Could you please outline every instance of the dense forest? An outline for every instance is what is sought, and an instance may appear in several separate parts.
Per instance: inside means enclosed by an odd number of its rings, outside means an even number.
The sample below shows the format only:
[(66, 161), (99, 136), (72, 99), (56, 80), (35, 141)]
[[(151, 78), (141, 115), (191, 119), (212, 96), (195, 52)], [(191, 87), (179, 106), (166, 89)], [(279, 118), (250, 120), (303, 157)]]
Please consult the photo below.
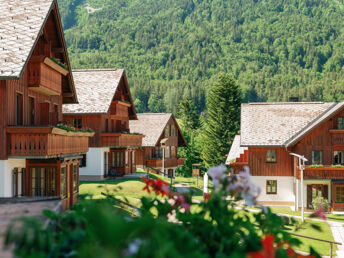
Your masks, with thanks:
[(164, 111), (176, 113), (179, 101), (188, 98), (194, 100), (200, 112), (205, 109), (205, 96), (208, 86), (212, 84), (219, 73), (229, 73), (241, 87), (244, 101), (286, 101), (290, 97), (298, 97), (304, 101), (336, 101), (344, 99), (344, 0), (155, 0), (87, 0), (87, 3), (81, 0), (58, 0), (71, 61), (73, 68), (94, 68), (113, 67), (126, 69), (135, 103), (138, 111)]

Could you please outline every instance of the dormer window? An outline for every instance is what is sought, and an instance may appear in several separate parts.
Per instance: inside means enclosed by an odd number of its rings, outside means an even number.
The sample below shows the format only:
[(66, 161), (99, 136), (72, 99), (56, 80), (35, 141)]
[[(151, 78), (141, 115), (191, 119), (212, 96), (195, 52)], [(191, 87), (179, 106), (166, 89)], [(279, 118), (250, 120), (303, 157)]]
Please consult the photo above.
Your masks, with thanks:
[(338, 120), (337, 129), (339, 129), (343, 130), (344, 128), (344, 117), (338, 117)]

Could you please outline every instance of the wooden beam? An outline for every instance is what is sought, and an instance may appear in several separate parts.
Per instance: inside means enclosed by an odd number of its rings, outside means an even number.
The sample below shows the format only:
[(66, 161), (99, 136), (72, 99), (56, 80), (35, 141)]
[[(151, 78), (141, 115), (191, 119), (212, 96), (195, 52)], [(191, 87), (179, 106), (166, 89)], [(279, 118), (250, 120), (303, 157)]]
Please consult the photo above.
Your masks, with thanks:
[(58, 47), (56, 48), (52, 48), (52, 52), (57, 53), (64, 53), (64, 49), (62, 47)]
[(0, 79), (0, 160), (6, 160), (7, 158), (7, 143), (6, 130), (7, 102), (6, 83), (7, 82), (3, 80), (1, 81)]
[(74, 96), (74, 93), (68, 92), (64, 92), (63, 94), (63, 98), (64, 97), (70, 98)]

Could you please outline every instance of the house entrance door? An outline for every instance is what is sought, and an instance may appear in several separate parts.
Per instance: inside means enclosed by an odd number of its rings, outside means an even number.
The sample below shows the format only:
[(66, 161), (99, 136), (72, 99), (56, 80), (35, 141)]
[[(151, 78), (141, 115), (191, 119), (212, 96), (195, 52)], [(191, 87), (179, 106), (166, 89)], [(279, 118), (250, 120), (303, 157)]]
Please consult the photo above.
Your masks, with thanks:
[(312, 202), (317, 196), (321, 196), (328, 200), (328, 185), (318, 184), (309, 184), (311, 185), (307, 185), (307, 208), (313, 209), (312, 208)]

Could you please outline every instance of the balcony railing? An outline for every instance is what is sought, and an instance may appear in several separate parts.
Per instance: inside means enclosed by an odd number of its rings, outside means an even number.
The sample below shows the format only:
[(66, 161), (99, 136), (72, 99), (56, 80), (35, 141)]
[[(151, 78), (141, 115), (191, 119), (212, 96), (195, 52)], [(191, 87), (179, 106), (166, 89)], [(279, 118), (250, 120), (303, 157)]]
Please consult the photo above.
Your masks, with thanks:
[(14, 126), (12, 127), (7, 127), (6, 131), (8, 135), (8, 156), (22, 156), (24, 157), (28, 156), (51, 157), (67, 154), (80, 153), (86, 153), (88, 150), (88, 144), (89, 138), (95, 134), (91, 133), (77, 132), (79, 133), (69, 132), (58, 128), (50, 127), (18, 127)]
[(332, 134), (332, 144), (335, 145), (344, 145), (344, 130), (338, 129), (332, 129), (328, 131)]
[(61, 95), (62, 89), (61, 91), (62, 81), (62, 75), (68, 74), (68, 71), (63, 68), (54, 62), (50, 58), (43, 56), (33, 56), (30, 60), (28, 67), (28, 87), (32, 90), (47, 95)]
[(178, 158), (178, 166), (184, 166), (184, 164), (185, 158), (180, 158), (182, 157)]
[[(344, 167), (327, 166), (317, 167), (306, 166), (304, 170), (304, 179), (344, 179)], [(298, 171), (298, 176), (300, 179), (300, 171)]]
[(143, 135), (130, 134), (110, 133), (102, 133), (101, 136), (102, 147), (135, 147), (142, 146), (142, 141)]
[[(165, 158), (164, 161), (164, 166), (165, 168), (172, 167), (183, 166), (184, 164), (184, 158)], [(146, 160), (146, 165), (151, 167), (162, 168), (163, 160), (162, 158), (150, 158)]]

